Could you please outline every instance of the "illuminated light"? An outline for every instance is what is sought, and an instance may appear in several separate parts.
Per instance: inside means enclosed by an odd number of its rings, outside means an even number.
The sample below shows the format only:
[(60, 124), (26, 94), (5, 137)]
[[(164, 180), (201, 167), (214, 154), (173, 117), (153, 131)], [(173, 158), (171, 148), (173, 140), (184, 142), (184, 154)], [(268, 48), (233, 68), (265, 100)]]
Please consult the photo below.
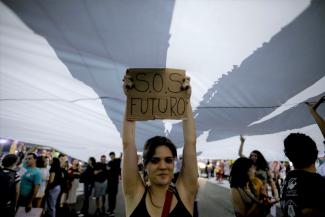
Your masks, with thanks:
[(0, 144), (4, 144), (9, 143), (9, 140), (7, 139), (0, 139)]

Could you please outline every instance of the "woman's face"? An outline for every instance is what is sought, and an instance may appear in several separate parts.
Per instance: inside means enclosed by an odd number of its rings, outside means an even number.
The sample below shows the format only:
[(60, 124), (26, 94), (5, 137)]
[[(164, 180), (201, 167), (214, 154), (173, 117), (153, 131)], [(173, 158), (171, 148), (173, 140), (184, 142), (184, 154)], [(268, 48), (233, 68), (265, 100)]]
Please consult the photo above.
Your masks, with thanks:
[(173, 177), (174, 165), (174, 158), (171, 151), (168, 147), (164, 146), (160, 146), (156, 148), (155, 153), (152, 158), (146, 166), (146, 168), (148, 172), (148, 177), (150, 181), (151, 184), (162, 185), (169, 185)]
[(250, 155), (250, 159), (253, 160), (254, 163), (256, 163), (258, 157), (256, 153), (252, 152)]
[(89, 166), (93, 166), (92, 163), (92, 162), (89, 158), (88, 162)]
[(249, 169), (248, 171), (248, 175), (250, 180), (254, 180), (253, 179), (255, 176), (256, 168), (253, 164)]
[(72, 162), (73, 167), (74, 166), (78, 166), (79, 162), (78, 160), (74, 159)]

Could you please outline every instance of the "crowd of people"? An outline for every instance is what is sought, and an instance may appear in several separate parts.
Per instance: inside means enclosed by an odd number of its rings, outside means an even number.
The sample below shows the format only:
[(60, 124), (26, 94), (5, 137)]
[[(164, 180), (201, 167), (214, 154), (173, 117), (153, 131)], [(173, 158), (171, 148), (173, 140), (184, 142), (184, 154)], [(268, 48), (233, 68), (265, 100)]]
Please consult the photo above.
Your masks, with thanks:
[[(321, 170), (318, 174), (316, 167), (316, 162), (318, 154), (316, 143), (307, 135), (300, 133), (290, 133), (284, 141), (284, 153), (292, 163), (294, 169), (286, 174), (285, 180), (280, 188), (276, 186), (278, 176), (278, 172), (280, 165), (272, 163), (273, 173), (261, 152), (257, 150), (252, 151), (249, 158), (242, 155), (243, 144), (245, 140), (241, 135), (240, 139), (241, 143), (239, 151), (240, 157), (234, 163), (230, 175), (230, 183), (232, 200), (236, 217), (266, 217), (270, 212), (270, 208), (276, 203), (280, 201), (284, 217), (300, 217), (307, 216), (318, 217), (325, 216), (325, 209), (322, 201), (325, 194), (325, 177)], [(316, 104), (307, 103), (309, 110), (319, 127), (325, 139), (325, 123), (321, 116), (316, 111), (318, 106), (325, 101), (325, 97), (322, 97)], [(270, 187), (272, 195), (267, 194)]]
[[(10, 217), (15, 216), (17, 207), (23, 207), (27, 213), (33, 207), (42, 207), (44, 217), (57, 217), (77, 215), (86, 217), (89, 213), (89, 197), (96, 197), (96, 210), (94, 215), (98, 216), (104, 213), (109, 216), (115, 216), (116, 199), (120, 178), (122, 182), (126, 216), (131, 217), (181, 217), (199, 216), (196, 198), (198, 191), (198, 167), (196, 153), (196, 135), (195, 124), (190, 101), (191, 89), (188, 78), (183, 81), (182, 88), (187, 91), (186, 116), (182, 121), (183, 126), (184, 146), (180, 164), (177, 160), (177, 152), (174, 143), (169, 139), (163, 136), (155, 136), (147, 140), (143, 148), (142, 164), (140, 164), (135, 143), (135, 136), (136, 121), (124, 118), (122, 138), (123, 144), (123, 157), (116, 158), (114, 151), (109, 154), (109, 162), (104, 154), (97, 163), (95, 157), (90, 157), (85, 168), (81, 168), (80, 163), (77, 159), (73, 159), (69, 162), (66, 155), (61, 154), (56, 157), (39, 155), (33, 151), (15, 154), (8, 154), (3, 158), (0, 173), (1, 187), (1, 214)], [(316, 144), (309, 136), (299, 133), (291, 133), (284, 141), (284, 150), (285, 154), (293, 165), (293, 170), (287, 172), (285, 180), (281, 184), (281, 189), (278, 180), (281, 166), (277, 163), (269, 165), (261, 152), (257, 150), (252, 151), (248, 157), (243, 155), (244, 137), (240, 136), (239, 158), (225, 171), (225, 161), (218, 161), (215, 166), (216, 170), (209, 170), (210, 161), (207, 166), (207, 176), (216, 174), (216, 178), (221, 182), (224, 176), (229, 177), (231, 197), (233, 204), (235, 217), (265, 217), (270, 213), (270, 209), (274, 204), (281, 202), (283, 213), (285, 217), (311, 216), (316, 217), (325, 216), (325, 210), (322, 202), (325, 194), (325, 178), (317, 173), (315, 164), (318, 152)], [(318, 106), (325, 101), (323, 96), (316, 104), (307, 103), (308, 107), (325, 138), (325, 126), (324, 121), (316, 111)], [(82, 208), (79, 212), (75, 211), (78, 184), (83, 182), (84, 192)], [(132, 86), (132, 80), (126, 76), (124, 80), (124, 88), (125, 94)], [(108, 209), (106, 210), (106, 200), (108, 194)], [(59, 213), (63, 208), (65, 212)]]
[[(46, 217), (81, 216), (85, 216), (89, 215), (89, 200), (91, 196), (96, 197), (96, 210), (95, 215), (99, 215), (104, 213), (109, 216), (114, 216), (118, 186), (121, 171), (120, 168), (120, 158), (116, 158), (114, 151), (109, 154), (111, 160), (107, 161), (104, 154), (97, 163), (94, 157), (90, 157), (84, 169), (80, 160), (74, 159), (68, 161), (68, 157), (64, 154), (60, 154), (55, 157), (48, 153), (44, 152), (39, 154), (33, 148), (28, 151), (22, 151), (15, 154), (8, 154), (4, 156), (1, 163), (0, 176), (1, 187), (0, 198), (1, 215), (8, 217), (14, 217), (18, 208), (22, 207), (27, 214), (33, 208), (42, 208), (42, 216)], [(77, 196), (77, 190), (81, 182), (84, 186), (83, 208), (79, 211), (76, 210)], [(106, 211), (105, 199), (108, 194), (108, 208)]]

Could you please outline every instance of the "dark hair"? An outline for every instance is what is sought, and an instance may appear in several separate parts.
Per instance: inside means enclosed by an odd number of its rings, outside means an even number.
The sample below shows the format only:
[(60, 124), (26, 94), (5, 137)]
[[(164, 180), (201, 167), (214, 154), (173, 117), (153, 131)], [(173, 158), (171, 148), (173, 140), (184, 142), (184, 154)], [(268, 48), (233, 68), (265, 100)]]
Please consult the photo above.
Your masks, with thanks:
[(253, 160), (250, 159), (245, 157), (241, 157), (236, 160), (233, 165), (230, 174), (230, 186), (231, 188), (236, 187), (243, 188), (249, 181), (249, 177), (248, 172), (249, 170), (254, 164)]
[(309, 166), (315, 162), (317, 158), (318, 152), (316, 144), (310, 137), (304, 134), (300, 133), (291, 133), (284, 141), (284, 150), (285, 154), (293, 164), (294, 167), (299, 169), (304, 168)]
[(254, 150), (250, 153), (253, 153), (257, 155), (257, 158), (255, 164), (257, 170), (268, 170), (269, 168), (268, 164), (266, 160), (261, 152), (257, 150)]
[(9, 154), (5, 156), (2, 161), (2, 166), (5, 167), (10, 167), (14, 165), (18, 160), (18, 157), (16, 155), (12, 154)]
[(36, 167), (41, 168), (45, 168), (45, 161), (46, 163), (45, 158), (44, 156), (38, 156), (36, 160)]
[(165, 146), (169, 148), (172, 153), (173, 157), (177, 157), (177, 153), (175, 145), (173, 144), (171, 140), (165, 137), (161, 136), (156, 136), (147, 140), (144, 147), (143, 155), (144, 165), (147, 165), (152, 158), (155, 153), (156, 148), (160, 146)]
[(66, 155), (62, 153), (60, 153), (58, 157), (59, 158), (67, 156)]
[(94, 167), (96, 163), (96, 159), (94, 157), (90, 157), (89, 160), (89, 162), (90, 160), (93, 167)]
[(27, 153), (27, 155), (32, 155), (34, 159), (37, 159), (37, 155), (34, 153)]
[(115, 152), (111, 152), (110, 151), (109, 156), (111, 155), (114, 155), (115, 157)]
[(51, 171), (60, 171), (61, 170), (60, 161), (58, 158), (54, 157), (52, 160), (51, 169)]

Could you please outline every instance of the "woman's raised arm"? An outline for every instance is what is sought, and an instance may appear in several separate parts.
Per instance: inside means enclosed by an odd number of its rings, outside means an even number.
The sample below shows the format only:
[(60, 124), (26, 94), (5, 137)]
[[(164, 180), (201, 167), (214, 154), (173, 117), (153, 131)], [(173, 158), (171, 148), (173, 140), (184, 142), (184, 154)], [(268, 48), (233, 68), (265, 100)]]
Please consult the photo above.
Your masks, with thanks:
[[(126, 108), (125, 111), (123, 125), (123, 131), (122, 135), (123, 151), (122, 175), (123, 190), (126, 197), (134, 197), (137, 193), (140, 187), (144, 187), (143, 183), (138, 171), (138, 166), (137, 151), (135, 141), (135, 121), (130, 121), (126, 119)], [(125, 94), (127, 93), (127, 89), (130, 81), (128, 77), (125, 77), (123, 86)]]
[(187, 112), (186, 119), (183, 120), (183, 132), (184, 138), (183, 159), (182, 166), (179, 177), (178, 181), (176, 182), (181, 183), (182, 187), (185, 187), (187, 191), (191, 194), (195, 196), (197, 192), (198, 184), (197, 180), (198, 178), (197, 157), (196, 156), (196, 131), (194, 119), (190, 99), (191, 92), (191, 88), (189, 85), (189, 78), (186, 78), (183, 88), (186, 88), (188, 91)]

